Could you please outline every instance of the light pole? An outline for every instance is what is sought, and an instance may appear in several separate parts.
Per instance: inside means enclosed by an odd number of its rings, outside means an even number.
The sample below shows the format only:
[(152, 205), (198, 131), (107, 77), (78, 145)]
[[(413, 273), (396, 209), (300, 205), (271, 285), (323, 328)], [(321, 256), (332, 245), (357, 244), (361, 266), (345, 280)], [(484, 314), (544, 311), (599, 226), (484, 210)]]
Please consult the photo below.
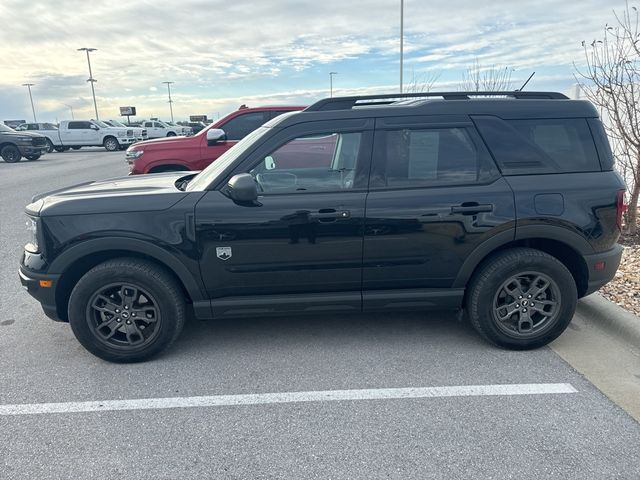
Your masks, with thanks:
[(338, 74), (338, 72), (329, 72), (330, 80), (330, 97), (334, 96), (333, 95), (333, 76)]
[(32, 86), (36, 85), (32, 83), (24, 83), (26, 84), (22, 84), (22, 86), (26, 86), (28, 89), (30, 99), (32, 110), (34, 121), (34, 123), (38, 123), (37, 122), (34, 105), (31, 90), (31, 86)]
[(175, 82), (169, 81), (164, 81), (166, 82), (162, 82), (162, 83), (167, 85), (168, 93), (168, 98), (169, 98), (168, 102), (170, 107), (171, 121), (172, 123), (174, 119), (172, 107), (173, 100), (172, 102), (171, 94), (170, 85), (174, 83)]
[(403, 93), (403, 58), (404, 24), (404, 0), (400, 0), (400, 93)]
[(79, 51), (85, 51), (86, 53), (89, 71), (90, 76), (87, 82), (91, 82), (91, 87), (92, 93), (95, 112), (96, 120), (99, 120), (99, 118), (96, 100), (95, 94), (94, 83), (98, 81), (92, 77), (92, 72), (89, 53), (98, 50), (94, 48), (90, 48), (85, 47), (77, 49)]
[(72, 120), (74, 120), (74, 118), (73, 107), (71, 105), (65, 104), (64, 105), (70, 109), (71, 117), (72, 115)]

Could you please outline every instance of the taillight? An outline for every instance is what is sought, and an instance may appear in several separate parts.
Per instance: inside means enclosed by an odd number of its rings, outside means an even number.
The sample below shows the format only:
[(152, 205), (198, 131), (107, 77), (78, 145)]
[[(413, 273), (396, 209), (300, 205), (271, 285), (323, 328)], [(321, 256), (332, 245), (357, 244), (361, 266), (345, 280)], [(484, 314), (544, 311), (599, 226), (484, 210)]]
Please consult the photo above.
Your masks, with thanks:
[(623, 215), (626, 209), (626, 205), (624, 203), (624, 196), (625, 190), (621, 190), (617, 192), (616, 209), (617, 207), (616, 214), (616, 222), (619, 229), (622, 230), (622, 223)]

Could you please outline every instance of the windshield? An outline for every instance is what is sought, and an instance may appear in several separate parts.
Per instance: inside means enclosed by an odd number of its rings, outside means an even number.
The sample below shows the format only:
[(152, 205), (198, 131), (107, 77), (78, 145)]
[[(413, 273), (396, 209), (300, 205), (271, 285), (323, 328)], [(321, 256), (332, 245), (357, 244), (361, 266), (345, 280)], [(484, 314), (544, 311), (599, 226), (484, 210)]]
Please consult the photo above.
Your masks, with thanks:
[(103, 128), (111, 128), (111, 126), (102, 121), (95, 121), (93, 122)]
[(110, 120), (109, 122), (112, 126), (117, 127), (126, 127), (125, 125), (118, 121), (114, 120)]
[(230, 165), (244, 152), (249, 148), (271, 129), (263, 126), (252, 132), (234, 146), (228, 150), (192, 180), (187, 187), (186, 191), (200, 191), (204, 190)]
[(14, 132), (14, 130), (7, 126), (3, 124), (0, 124), (0, 131), (9, 132)]

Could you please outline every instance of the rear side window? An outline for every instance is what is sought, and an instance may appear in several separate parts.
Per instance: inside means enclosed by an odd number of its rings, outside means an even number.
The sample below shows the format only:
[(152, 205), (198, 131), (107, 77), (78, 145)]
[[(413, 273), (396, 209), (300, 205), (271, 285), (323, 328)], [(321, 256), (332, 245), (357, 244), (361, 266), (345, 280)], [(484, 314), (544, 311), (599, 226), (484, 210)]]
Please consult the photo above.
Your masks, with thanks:
[(473, 119), (495, 158), (504, 175), (558, 173), (585, 172), (601, 171), (600, 164), (591, 132), (585, 119), (545, 119), (505, 120), (491, 116), (478, 116)]
[(68, 123), (68, 129), (89, 129), (91, 128), (91, 124), (90, 122), (80, 121), (72, 121)]
[(430, 128), (420, 129), (381, 130), (376, 132), (374, 151), (374, 165), (370, 182), (372, 188), (389, 187), (404, 188), (470, 184), (487, 181), (491, 178), (490, 163), (478, 148), (465, 128)]

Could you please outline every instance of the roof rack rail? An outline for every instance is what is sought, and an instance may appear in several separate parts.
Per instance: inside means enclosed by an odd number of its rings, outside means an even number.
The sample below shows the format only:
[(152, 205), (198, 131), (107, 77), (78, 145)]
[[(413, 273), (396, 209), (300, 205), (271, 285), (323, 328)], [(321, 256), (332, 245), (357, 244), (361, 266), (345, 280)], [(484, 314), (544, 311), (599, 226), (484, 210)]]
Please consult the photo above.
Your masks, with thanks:
[(541, 92), (529, 91), (525, 92), (517, 90), (515, 91), (481, 91), (437, 92), (404, 93), (388, 94), (325, 98), (307, 107), (306, 111), (342, 110), (351, 109), (357, 106), (370, 106), (389, 105), (394, 103), (401, 99), (419, 98), (426, 97), (441, 97), (446, 100), (468, 100), (473, 97), (481, 97), (508, 96), (517, 99), (569, 99), (564, 94), (556, 92)]

